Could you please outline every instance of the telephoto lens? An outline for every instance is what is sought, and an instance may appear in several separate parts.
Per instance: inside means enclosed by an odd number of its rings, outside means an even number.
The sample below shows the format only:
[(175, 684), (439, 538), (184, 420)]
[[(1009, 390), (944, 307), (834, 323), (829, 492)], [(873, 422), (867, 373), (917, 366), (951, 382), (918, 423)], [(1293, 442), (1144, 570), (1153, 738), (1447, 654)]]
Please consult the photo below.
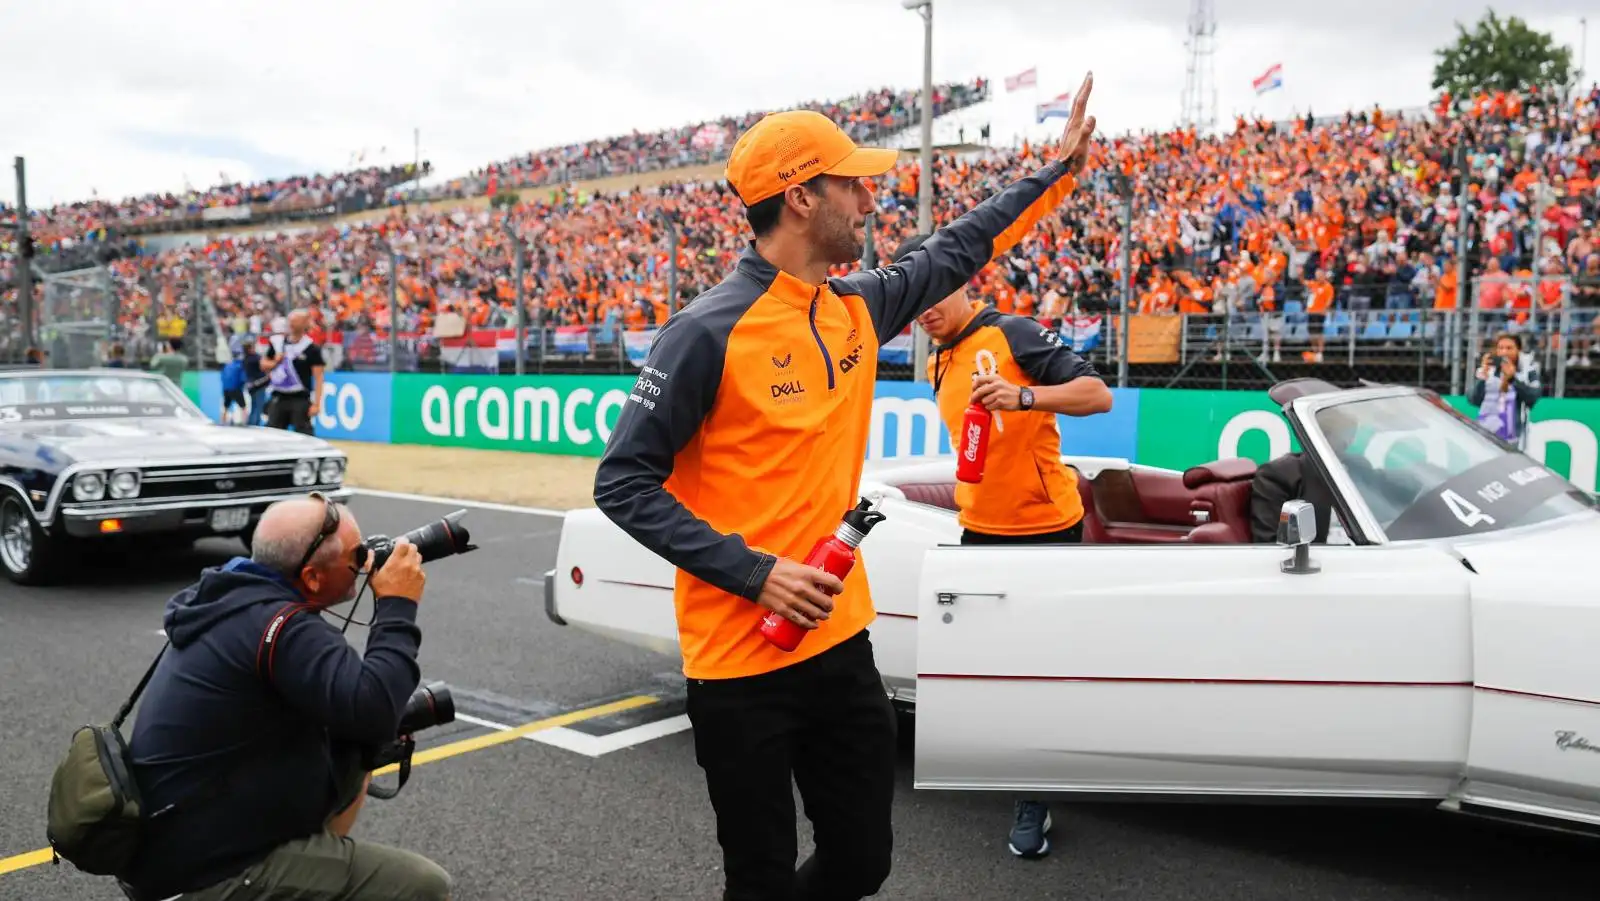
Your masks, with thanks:
[[(416, 547), (423, 563), (478, 549), (471, 542), (470, 533), (461, 521), (468, 512), (463, 509), (410, 531), (401, 536)], [(396, 540), (383, 535), (370, 536), (364, 541), (372, 558), (372, 571), (376, 572), (386, 564), (394, 550)]]
[(441, 681), (435, 681), (423, 685), (416, 690), (408, 701), (399, 724), (398, 734), (404, 736), (455, 721), (453, 699), (447, 684)]

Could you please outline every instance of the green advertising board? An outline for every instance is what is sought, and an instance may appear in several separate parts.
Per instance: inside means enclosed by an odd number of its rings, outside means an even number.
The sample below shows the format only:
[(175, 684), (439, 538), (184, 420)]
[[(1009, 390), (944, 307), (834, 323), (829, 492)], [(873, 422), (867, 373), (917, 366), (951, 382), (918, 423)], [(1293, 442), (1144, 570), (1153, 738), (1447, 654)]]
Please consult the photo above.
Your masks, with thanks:
[[(1286, 421), (1264, 392), (1169, 390), (1147, 389), (1140, 391), (1136, 462), (1178, 470), (1220, 458), (1241, 456), (1264, 462), (1281, 454), (1300, 449)], [(1595, 491), (1600, 442), (1600, 402), (1592, 400), (1547, 398), (1537, 402), (1532, 411), (1526, 452), (1586, 491)], [(1469, 417), (1477, 412), (1464, 396), (1451, 396), (1446, 399)]]
[(1200, 463), (1241, 455), (1263, 462), (1285, 453), (1300, 450), (1287, 423), (1265, 392), (1144, 389), (1140, 391), (1136, 461), (1143, 465), (1182, 470)]
[(392, 443), (520, 451), (577, 456), (600, 456), (636, 379), (628, 376), (580, 376), (572, 375), (512, 376), (490, 375), (474, 376), (401, 374), (392, 379)]
[(201, 394), (201, 372), (189, 370), (182, 373), (181, 388), (190, 401), (198, 407), (202, 407)]

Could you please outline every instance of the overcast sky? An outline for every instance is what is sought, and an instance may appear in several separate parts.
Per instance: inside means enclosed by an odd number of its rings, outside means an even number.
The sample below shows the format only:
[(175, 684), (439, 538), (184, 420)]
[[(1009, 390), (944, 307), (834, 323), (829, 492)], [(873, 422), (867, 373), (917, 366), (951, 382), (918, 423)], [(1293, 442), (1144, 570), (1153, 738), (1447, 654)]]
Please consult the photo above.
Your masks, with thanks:
[[(75, 0), (0, 0), (0, 201), (16, 201), (10, 158), (27, 157), (30, 207), (71, 200), (207, 187), (226, 176), (244, 180), (343, 169), (364, 149), (367, 163), (410, 161), (418, 128), (422, 155), (449, 176), (537, 147), (852, 94), (867, 88), (921, 84), (922, 20), (893, 0), (469, 0), (208, 2)], [(1180, 114), (1189, 0), (935, 0), (934, 73), (936, 81), (989, 77), (999, 92), (993, 138), (1038, 132), (1030, 104), (1074, 89), (1086, 69), (1097, 73), (1092, 110), (1106, 132), (1169, 127)], [(1340, 111), (1354, 105), (1412, 106), (1428, 102), (1433, 49), (1453, 38), (1453, 20), (1474, 21), (1485, 5), (1449, 0), (1218, 0), (1215, 69), (1220, 117)], [(1580, 16), (1598, 9), (1591, 0), (1504, 0), (1498, 11), (1517, 14), (1579, 50)], [(1285, 88), (1257, 98), (1250, 80), (1281, 61)], [(1004, 95), (1003, 78), (1036, 65), (1039, 89)]]

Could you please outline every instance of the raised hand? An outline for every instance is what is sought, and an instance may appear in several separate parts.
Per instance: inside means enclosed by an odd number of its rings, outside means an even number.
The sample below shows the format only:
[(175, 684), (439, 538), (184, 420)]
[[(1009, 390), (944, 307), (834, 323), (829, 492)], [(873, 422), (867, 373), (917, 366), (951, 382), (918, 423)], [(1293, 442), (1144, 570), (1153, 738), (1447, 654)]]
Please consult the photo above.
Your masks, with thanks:
[(1072, 112), (1058, 147), (1062, 158), (1071, 173), (1075, 175), (1082, 171), (1087, 161), (1088, 151), (1096, 125), (1095, 117), (1087, 115), (1087, 104), (1093, 88), (1093, 75), (1090, 71), (1085, 77), (1074, 99)]

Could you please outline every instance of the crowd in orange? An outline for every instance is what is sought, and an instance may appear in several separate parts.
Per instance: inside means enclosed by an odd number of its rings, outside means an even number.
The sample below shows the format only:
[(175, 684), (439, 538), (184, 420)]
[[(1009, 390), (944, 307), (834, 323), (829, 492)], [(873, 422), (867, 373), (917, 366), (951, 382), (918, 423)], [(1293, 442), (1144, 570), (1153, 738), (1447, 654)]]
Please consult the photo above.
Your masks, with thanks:
[[(1474, 296), (1481, 306), (1523, 312), (1562, 303), (1600, 304), (1600, 192), (1600, 86), (1563, 99), (1547, 92), (1480, 96), (1402, 115), (1373, 109), (1279, 123), (1238, 121), (1225, 133), (1205, 138), (1185, 129), (1098, 141), (1080, 189), (1012, 251), (976, 276), (972, 288), (1001, 309), (1052, 321), (1116, 308), (1122, 264), (1119, 175), (1132, 185), (1133, 236), (1127, 251), (1135, 310), (1150, 313), (1257, 313), (1286, 311), (1454, 309), (1458, 302), (1459, 191), (1476, 209), (1468, 236), (1470, 276), (1489, 275), (1491, 284)], [(739, 200), (720, 180), (593, 195), (563, 184), (507, 210), (402, 208), (370, 222), (326, 225), (291, 236), (229, 238), (112, 264), (130, 323), (146, 318), (152, 296), (182, 316), (198, 278), (236, 332), (261, 332), (289, 305), (313, 307), (324, 327), (384, 331), (390, 327), (389, 250), (400, 262), (394, 293), (402, 332), (427, 331), (440, 311), (458, 312), (477, 328), (503, 327), (515, 322), (515, 289), (509, 227), (527, 246), (524, 290), (531, 322), (647, 328), (670, 315), (665, 216), (677, 220), (678, 303), (685, 302), (723, 277), (749, 237)], [(935, 222), (946, 222), (1040, 164), (1050, 150), (1027, 146), (937, 155), (933, 172)], [(919, 165), (909, 159), (875, 184), (881, 203), (873, 238), (883, 258), (915, 229)], [(1531, 286), (1514, 280), (1538, 271), (1543, 279), (1536, 301)], [(1451, 181), (1465, 162), (1466, 185)]]

